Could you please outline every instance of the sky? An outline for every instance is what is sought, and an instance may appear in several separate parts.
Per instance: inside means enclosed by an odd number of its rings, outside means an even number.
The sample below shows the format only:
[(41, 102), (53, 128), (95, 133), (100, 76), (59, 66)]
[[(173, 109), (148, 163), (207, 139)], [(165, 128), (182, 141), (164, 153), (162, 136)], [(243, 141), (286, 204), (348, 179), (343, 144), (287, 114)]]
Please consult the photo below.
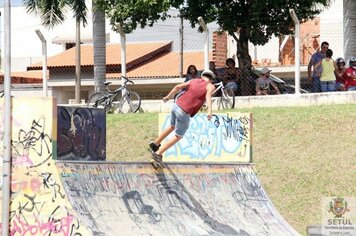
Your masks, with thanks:
[[(13, 6), (18, 6), (22, 4), (23, 0), (10, 0), (10, 5)], [(3, 7), (5, 2), (5, 0), (0, 0), (0, 7)]]

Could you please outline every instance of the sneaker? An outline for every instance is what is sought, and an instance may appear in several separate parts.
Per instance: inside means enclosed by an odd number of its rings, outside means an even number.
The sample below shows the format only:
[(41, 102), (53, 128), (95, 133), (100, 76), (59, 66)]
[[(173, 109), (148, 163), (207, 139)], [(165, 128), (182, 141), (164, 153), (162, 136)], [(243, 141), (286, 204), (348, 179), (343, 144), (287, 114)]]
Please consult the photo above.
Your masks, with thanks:
[(152, 152), (152, 157), (155, 161), (160, 162), (162, 162), (162, 155), (157, 154), (156, 152)]
[(161, 145), (156, 145), (152, 140), (149, 145), (149, 149), (150, 148), (152, 152), (154, 152), (158, 151), (158, 150)]

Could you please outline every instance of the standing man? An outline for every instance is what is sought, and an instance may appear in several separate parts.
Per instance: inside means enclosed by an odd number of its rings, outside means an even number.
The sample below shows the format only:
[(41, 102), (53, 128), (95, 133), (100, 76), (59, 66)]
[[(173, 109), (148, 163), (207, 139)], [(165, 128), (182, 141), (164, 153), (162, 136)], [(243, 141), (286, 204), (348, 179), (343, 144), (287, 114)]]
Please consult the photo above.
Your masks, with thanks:
[[(163, 131), (156, 140), (151, 142), (149, 146), (152, 153), (152, 158), (157, 161), (162, 161), (162, 154), (168, 149), (181, 140), (189, 127), (190, 119), (192, 117), (197, 113), (206, 101), (207, 103), (207, 119), (211, 121), (212, 115), (212, 102), (211, 98), (214, 91), (215, 87), (212, 83), (215, 78), (215, 74), (210, 70), (206, 70), (201, 74), (201, 78), (197, 78), (177, 85), (172, 89), (168, 95), (163, 98), (164, 103), (165, 102), (172, 98), (177, 92), (183, 89), (187, 90), (177, 99), (172, 108), (170, 126)], [(174, 130), (176, 135), (161, 146), (161, 142)]]
[[(316, 93), (321, 91), (320, 78), (321, 77), (322, 69), (321, 60), (325, 58), (327, 49), (329, 48), (329, 43), (325, 41), (321, 43), (321, 50), (313, 54), (308, 65), (308, 80), (311, 81), (312, 85), (312, 92)], [(311, 69), (313, 66), (313, 74), (312, 76)]]

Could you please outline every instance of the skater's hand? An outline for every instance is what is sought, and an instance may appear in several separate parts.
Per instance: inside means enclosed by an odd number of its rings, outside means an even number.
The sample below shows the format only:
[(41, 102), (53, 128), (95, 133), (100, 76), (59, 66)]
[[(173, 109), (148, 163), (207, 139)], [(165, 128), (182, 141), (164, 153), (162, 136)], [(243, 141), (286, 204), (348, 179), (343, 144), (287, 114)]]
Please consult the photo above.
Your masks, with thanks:
[(163, 96), (163, 101), (166, 102), (170, 99), (168, 98), (170, 97), (166, 96), (164, 98)]
[(208, 121), (210, 121), (212, 117), (212, 114), (208, 114), (207, 117)]

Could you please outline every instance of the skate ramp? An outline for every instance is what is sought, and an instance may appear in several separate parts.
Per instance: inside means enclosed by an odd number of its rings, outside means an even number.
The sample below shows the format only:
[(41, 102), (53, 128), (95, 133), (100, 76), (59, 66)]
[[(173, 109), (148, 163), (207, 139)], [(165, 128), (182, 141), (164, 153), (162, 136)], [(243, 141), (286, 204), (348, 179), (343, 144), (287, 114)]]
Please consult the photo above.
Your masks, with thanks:
[(276, 236), (299, 235), (278, 213), (262, 187), (252, 165), (195, 163), (189, 164), (170, 163), (164, 170), (155, 171), (150, 163), (97, 163), (57, 162), (56, 164), (68, 199), (83, 225), (95, 235), (201, 235), (271, 235)]
[[(58, 110), (54, 98), (13, 98), (11, 128), (12, 163), (11, 174), (11, 190), (9, 220), (10, 235), (28, 236), (32, 235), (55, 236), (83, 235), (106, 235), (110, 236), (125, 235), (298, 235), (278, 213), (264, 191), (251, 164), (252, 137), (250, 116), (229, 115), (215, 116), (213, 123), (207, 123), (204, 115), (192, 123), (192, 133), (187, 135), (188, 140), (173, 148), (167, 159), (169, 167), (160, 172), (156, 172), (150, 163), (78, 162), (78, 160), (101, 160), (105, 158), (105, 130), (102, 122), (105, 112), (96, 109), (88, 110), (81, 108)], [(184, 154), (189, 164), (175, 163), (175, 158), (180, 159)], [(4, 136), (4, 127), (0, 127), (0, 141)], [(65, 162), (68, 158), (73, 158), (77, 161)], [(234, 164), (237, 162), (247, 162), (243, 165)], [(194, 157), (191, 153), (199, 153), (198, 157)], [(4, 173), (1, 167), (4, 177), (10, 173)], [(3, 150), (0, 146), (1, 159)], [(216, 163), (220, 161), (230, 164)], [(4, 113), (0, 113), (1, 120)], [(213, 159), (215, 164), (209, 163)]]

